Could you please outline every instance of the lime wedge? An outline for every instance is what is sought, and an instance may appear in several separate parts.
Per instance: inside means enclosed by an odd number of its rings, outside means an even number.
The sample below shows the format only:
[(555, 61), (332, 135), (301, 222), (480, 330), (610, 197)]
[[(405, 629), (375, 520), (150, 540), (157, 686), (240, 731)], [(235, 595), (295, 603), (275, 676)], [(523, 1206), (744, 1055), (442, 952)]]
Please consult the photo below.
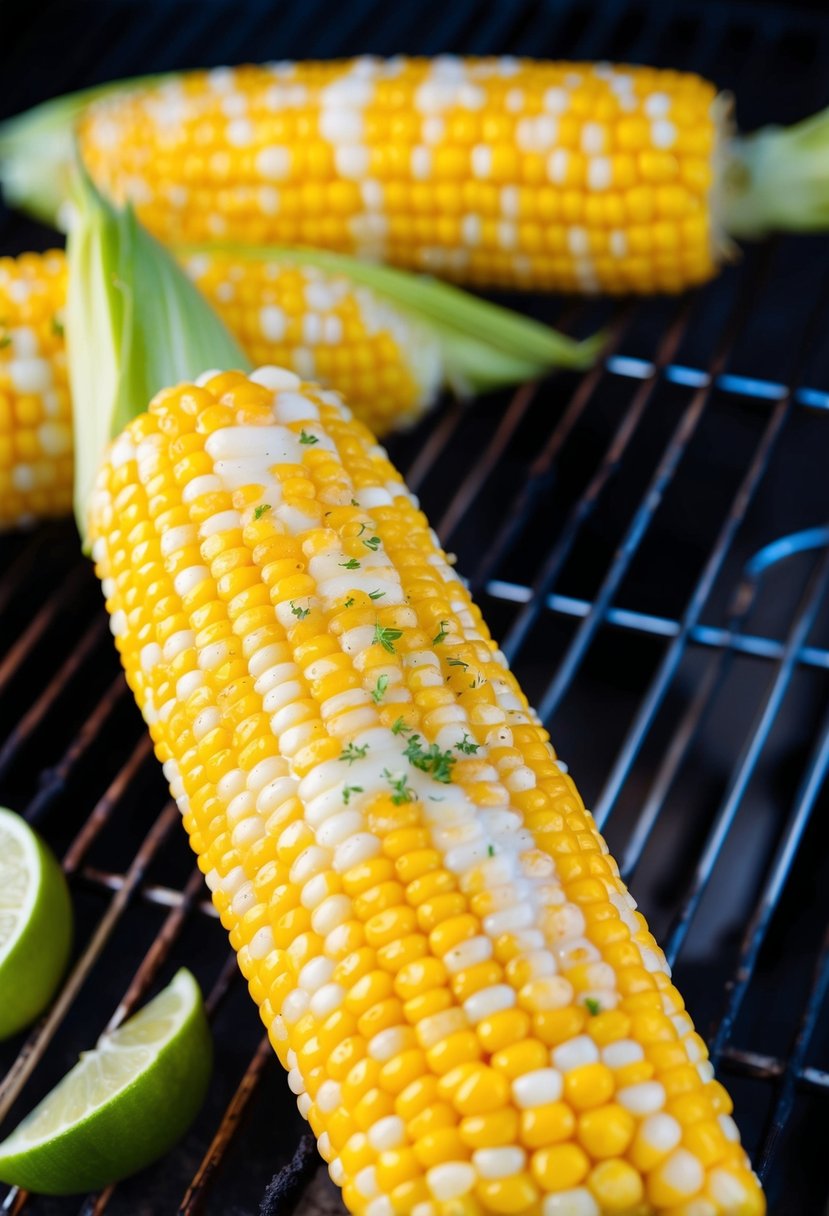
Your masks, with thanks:
[(212, 1069), (212, 1042), (199, 987), (189, 971), (182, 969), (159, 995), (114, 1032), (102, 1035), (95, 1049), (88, 1052), (0, 1146), (0, 1180), (44, 1194), (70, 1194), (97, 1190), (141, 1169), (167, 1152), (187, 1130), (204, 1101)]
[(70, 952), (72, 936), (72, 908), (65, 877), (51, 851), (20, 816), (5, 808), (0, 808), (0, 995), (0, 1040), (9, 1037), (36, 1019), (48, 1004), (60, 981)]

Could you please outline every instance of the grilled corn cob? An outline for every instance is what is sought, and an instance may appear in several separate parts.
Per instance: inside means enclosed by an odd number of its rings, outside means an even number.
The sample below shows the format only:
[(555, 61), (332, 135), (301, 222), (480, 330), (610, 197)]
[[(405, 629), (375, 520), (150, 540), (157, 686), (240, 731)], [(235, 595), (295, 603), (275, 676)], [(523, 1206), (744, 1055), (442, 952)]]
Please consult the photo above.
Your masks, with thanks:
[[(435, 287), (335, 258), (316, 264), (312, 254), (207, 249), (181, 257), (186, 271), (231, 329), (254, 363), (277, 362), (325, 385), (334, 384), (354, 402), (355, 413), (378, 434), (413, 423), (433, 404), (440, 390), (449, 384), (459, 391), (478, 390), (520, 380), (558, 364), (586, 366), (599, 350), (596, 342), (577, 343), (531, 321), (456, 293), (437, 296), (453, 314), (454, 327), (419, 310), (418, 301), (435, 299)], [(72, 431), (62, 319), (66, 296), (66, 256), (58, 249), (47, 253), (0, 259), (0, 528), (71, 512), (72, 499)], [(402, 283), (413, 296), (408, 305), (398, 303), (393, 292)], [(388, 287), (386, 295), (370, 283), (379, 274)], [(491, 339), (479, 325), (495, 325), (499, 333)], [(504, 327), (516, 330), (516, 340), (511, 342)]]
[[(730, 1099), (717, 1080), (660, 952), (579, 796), (424, 516), (377, 442), (336, 395), (275, 367), (188, 374), (211, 320), (206, 304), (167, 266), (165, 314), (181, 340), (163, 354), (146, 342), (157, 326), (152, 243), (146, 266), (129, 265), (142, 246), (140, 229), (128, 231), (117, 272), (132, 291), (137, 335), (118, 365), (119, 401), (134, 416), (110, 447), (88, 500), (89, 538), (123, 663), (212, 895), (291, 1087), (350, 1210), (363, 1216), (611, 1216), (762, 1216), (765, 1203), (732, 1121)], [(108, 363), (113, 301), (99, 289), (112, 277), (108, 257), (130, 215), (110, 224), (105, 207), (104, 255), (84, 261), (96, 233), (72, 232), (68, 333), (72, 382), (78, 396), (106, 406), (85, 343)], [(145, 413), (136, 393), (171, 357), (189, 381), (161, 391)], [(220, 366), (236, 354), (219, 328), (212, 339)], [(99, 433), (79, 427), (79, 441), (96, 449)]]
[(43, 214), (57, 211), (72, 126), (77, 123), (81, 151), (96, 182), (117, 200), (131, 199), (149, 228), (167, 242), (226, 240), (296, 243), (331, 248), (480, 285), (613, 292), (675, 291), (711, 278), (736, 237), (770, 230), (826, 226), (825, 156), (829, 119), (823, 115), (786, 131), (770, 128), (746, 139), (731, 135), (727, 100), (696, 75), (638, 67), (442, 56), (433, 60), (359, 58), (342, 62), (282, 63), (153, 78), (48, 103), (0, 130), (0, 158), (10, 198)]
[(370, 434), (334, 396), (273, 367), (252, 374), (210, 373), (198, 383), (164, 391), (115, 443), (92, 499), (91, 537), (118, 648), (222, 919), (295, 1095), (350, 1209), (371, 1216), (495, 1213), (643, 1213), (755, 1215), (765, 1208), (731, 1118), (731, 1107), (651, 935), (580, 798), (418, 506)]

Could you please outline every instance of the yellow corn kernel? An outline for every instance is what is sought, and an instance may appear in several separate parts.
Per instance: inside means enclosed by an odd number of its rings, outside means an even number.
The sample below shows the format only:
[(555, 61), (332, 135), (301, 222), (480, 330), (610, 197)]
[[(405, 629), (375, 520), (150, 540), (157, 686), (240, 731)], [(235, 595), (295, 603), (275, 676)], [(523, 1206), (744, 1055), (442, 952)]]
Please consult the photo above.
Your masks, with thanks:
[(539, 1149), (532, 1156), (531, 1165), (533, 1176), (546, 1191), (566, 1190), (576, 1186), (586, 1177), (590, 1168), (590, 1160), (581, 1148), (573, 1144), (560, 1144), (552, 1147)]
[(601, 1162), (591, 1171), (587, 1181), (588, 1188), (604, 1213), (626, 1213), (644, 1199), (644, 1188), (641, 1175), (626, 1161), (619, 1159), (614, 1159)]
[(521, 1112), (521, 1141), (529, 1148), (536, 1148), (570, 1139), (573, 1135), (576, 1127), (576, 1117), (571, 1107), (563, 1102), (552, 1102)]
[(633, 1138), (636, 1127), (636, 1123), (629, 1111), (614, 1103), (587, 1111), (579, 1117), (577, 1134), (580, 1143), (593, 1159), (601, 1159), (621, 1156), (625, 1154)]

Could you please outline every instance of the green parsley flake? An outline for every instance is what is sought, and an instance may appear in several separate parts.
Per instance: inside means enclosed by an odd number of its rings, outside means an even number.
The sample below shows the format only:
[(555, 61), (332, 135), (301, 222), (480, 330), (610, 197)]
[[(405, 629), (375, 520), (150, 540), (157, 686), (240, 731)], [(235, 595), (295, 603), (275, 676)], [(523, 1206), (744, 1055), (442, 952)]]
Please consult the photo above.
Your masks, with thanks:
[(377, 680), (375, 688), (371, 694), (374, 701), (379, 704), (389, 685), (389, 677), (386, 675), (380, 675)]
[(0, 349), (4, 349), (10, 346), (12, 341), (11, 336), (5, 333), (0, 339)]
[(588, 1012), (592, 1016), (596, 1016), (602, 1012), (602, 1007), (599, 1001), (594, 998), (587, 997), (584, 1001), (584, 1004)]
[(479, 745), (473, 742), (469, 737), (465, 731), (462, 740), (455, 745), (456, 750), (468, 755), (475, 754), (479, 749)]
[(295, 604), (291, 600), (290, 605), (292, 614), (299, 620), (305, 619), (310, 613), (310, 608), (303, 608)]
[(356, 499), (352, 498), (351, 497), (350, 504), (351, 505), (359, 508), (360, 504), (358, 503)]
[(469, 664), (463, 661), (458, 659), (451, 658), (447, 660), (447, 665), (454, 667), (459, 667), (464, 670), (468, 669)]
[(340, 760), (351, 764), (357, 760), (365, 758), (368, 750), (368, 744), (358, 746), (349, 742), (339, 757)]
[(357, 793), (363, 793), (363, 787), (345, 785), (343, 789), (343, 804), (348, 805), (352, 794)]
[(451, 772), (456, 759), (449, 750), (442, 752), (435, 742), (427, 748), (422, 747), (420, 735), (416, 734), (409, 739), (404, 754), (413, 766), (429, 774), (436, 780), (445, 784), (451, 783)]
[(395, 722), (391, 728), (393, 735), (407, 734), (411, 732), (411, 727), (407, 726), (403, 718), (399, 717)]
[(436, 646), (442, 643), (448, 635), (449, 622), (441, 619), (438, 633), (433, 640), (433, 645)]
[(487, 853), (489, 857), (495, 857), (495, 847), (491, 844), (487, 846)]
[(381, 543), (380, 537), (373, 536), (362, 542), (366, 547), (375, 552), (377, 551)]
[(51, 327), (54, 334), (59, 337), (63, 337), (65, 332), (64, 325), (56, 314), (54, 314), (51, 319)]
[(303, 445), (316, 445), (320, 440), (315, 435), (307, 433), (304, 429), (301, 432), (299, 442)]
[(257, 506), (254, 511), (254, 519), (259, 520), (264, 513), (271, 510), (271, 504), (268, 503), (264, 503)]
[(353, 558), (349, 558), (348, 560), (342, 563), (339, 563), (339, 566), (351, 570), (357, 569), (360, 567), (360, 563), (357, 559)]
[(393, 792), (391, 801), (395, 805), (400, 805), (415, 801), (416, 796), (414, 790), (407, 785), (405, 774), (399, 777), (395, 777), (388, 769), (384, 769), (382, 775), (388, 782)]
[(349, 597), (344, 603), (344, 608), (350, 608), (355, 602), (354, 597)]
[(380, 644), (388, 653), (395, 653), (394, 642), (398, 640), (402, 635), (402, 631), (398, 629), (386, 628), (377, 623), (375, 626), (374, 639), (374, 643)]
[(369, 593), (369, 598), (374, 601), (378, 600), (386, 595), (386, 592), (378, 590), (376, 590)]

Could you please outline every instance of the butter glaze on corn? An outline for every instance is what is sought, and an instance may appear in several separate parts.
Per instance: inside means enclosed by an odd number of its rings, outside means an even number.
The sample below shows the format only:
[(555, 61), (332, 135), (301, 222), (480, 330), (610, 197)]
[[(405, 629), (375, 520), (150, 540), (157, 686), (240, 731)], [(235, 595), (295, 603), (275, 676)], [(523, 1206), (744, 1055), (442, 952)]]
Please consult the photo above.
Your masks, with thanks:
[(71, 416), (62, 323), (66, 292), (66, 264), (62, 252), (54, 251), (44, 254), (25, 254), (17, 258), (0, 258), (0, 527), (24, 524), (39, 518), (67, 515), (72, 509), (72, 445)]
[[(505, 1212), (551, 1216), (759, 1216), (766, 1208), (730, 1115), (732, 1102), (716, 1079), (660, 952), (579, 796), (424, 516), (382, 450), (337, 398), (273, 367), (251, 375), (207, 373), (197, 385), (164, 391), (115, 443), (99, 477), (91, 508), (91, 539), (118, 649), (214, 899), (288, 1080), (350, 1210), (369, 1216), (471, 1216)], [(416, 733), (417, 747), (452, 755), (448, 783), (414, 766), (405, 755)]]
[(148, 227), (169, 243), (226, 239), (255, 243), (305, 244), (340, 250), (474, 284), (587, 291), (675, 291), (705, 280), (715, 273), (722, 243), (712, 211), (720, 110), (713, 86), (695, 75), (640, 67), (442, 56), (432, 60), (359, 58), (351, 61), (287, 63), (190, 73), (105, 97), (89, 107), (80, 127), (82, 153), (97, 183), (118, 200), (131, 199)]

